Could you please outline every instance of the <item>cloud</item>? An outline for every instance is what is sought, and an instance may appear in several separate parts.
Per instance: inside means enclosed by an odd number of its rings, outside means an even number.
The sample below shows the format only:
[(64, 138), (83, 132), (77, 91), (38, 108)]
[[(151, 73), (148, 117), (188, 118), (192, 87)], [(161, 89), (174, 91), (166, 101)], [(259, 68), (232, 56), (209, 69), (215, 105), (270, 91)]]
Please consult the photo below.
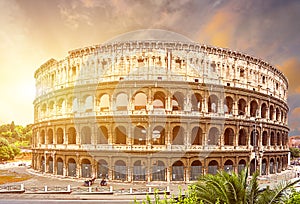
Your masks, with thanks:
[(299, 72), (300, 74), (300, 62), (298, 58), (290, 58), (286, 60), (280, 65), (278, 65), (278, 67), (284, 74), (288, 79), (289, 83), (289, 94), (295, 94), (300, 93)]

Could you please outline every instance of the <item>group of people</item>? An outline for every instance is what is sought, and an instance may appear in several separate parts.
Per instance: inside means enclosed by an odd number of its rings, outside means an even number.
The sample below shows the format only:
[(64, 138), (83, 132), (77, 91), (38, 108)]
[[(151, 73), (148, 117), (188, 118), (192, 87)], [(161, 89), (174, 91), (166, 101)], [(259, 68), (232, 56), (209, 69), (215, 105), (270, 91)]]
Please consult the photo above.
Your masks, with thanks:
[[(92, 179), (84, 181), (84, 186), (90, 187), (95, 181), (96, 179), (94, 176)], [(106, 182), (105, 178), (103, 178), (100, 183), (100, 186), (107, 186), (107, 180)]]

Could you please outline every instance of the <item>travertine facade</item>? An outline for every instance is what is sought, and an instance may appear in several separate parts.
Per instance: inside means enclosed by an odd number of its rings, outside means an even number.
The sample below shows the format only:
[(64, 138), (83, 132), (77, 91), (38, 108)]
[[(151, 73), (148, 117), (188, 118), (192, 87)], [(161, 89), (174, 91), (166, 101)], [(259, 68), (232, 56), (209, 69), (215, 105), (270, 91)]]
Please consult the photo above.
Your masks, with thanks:
[(189, 41), (178, 35), (166, 31), (168, 38), (160, 37), (135, 40), (135, 32), (103, 44), (70, 51), (67, 57), (59, 61), (52, 59), (43, 64), (35, 73), (37, 93), (34, 103), (35, 123), (33, 127), (33, 168), (53, 174), (74, 177), (107, 177), (111, 180), (136, 181), (194, 181), (200, 173), (215, 173), (218, 168), (237, 172), (249, 163), (251, 173), (256, 168), (260, 169), (261, 174), (270, 174), (282, 171), (287, 167), (288, 150), (287, 101), (288, 80), (280, 71), (265, 61), (236, 51), (204, 45)]

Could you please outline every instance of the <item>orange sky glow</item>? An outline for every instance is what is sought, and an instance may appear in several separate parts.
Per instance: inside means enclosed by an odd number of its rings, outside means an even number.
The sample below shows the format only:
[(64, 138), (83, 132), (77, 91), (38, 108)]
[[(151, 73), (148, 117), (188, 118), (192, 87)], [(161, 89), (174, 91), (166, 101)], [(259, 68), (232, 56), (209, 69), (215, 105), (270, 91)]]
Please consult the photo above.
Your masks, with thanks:
[(289, 78), (289, 103), (290, 109), (289, 120), (291, 131), (291, 135), (300, 133), (300, 83), (298, 78), (300, 71), (300, 11), (300, 2), (296, 0), (279, 1), (281, 0), (265, 1), (231, 0), (205, 0), (201, 1), (193, 0), (156, 0), (152, 1), (142, 0), (55, 0), (51, 1), (43, 0), (0, 0), (1, 11), (0, 16), (0, 74), (1, 78), (0, 85), (0, 124), (13, 122), (24, 125), (33, 123), (33, 102), (35, 95), (35, 88), (34, 71), (42, 64), (51, 58), (59, 60), (65, 57), (70, 50), (78, 48), (102, 43), (122, 33), (141, 29), (163, 29), (179, 33), (191, 39), (200, 43), (223, 47), (244, 52), (263, 59), (279, 68)]

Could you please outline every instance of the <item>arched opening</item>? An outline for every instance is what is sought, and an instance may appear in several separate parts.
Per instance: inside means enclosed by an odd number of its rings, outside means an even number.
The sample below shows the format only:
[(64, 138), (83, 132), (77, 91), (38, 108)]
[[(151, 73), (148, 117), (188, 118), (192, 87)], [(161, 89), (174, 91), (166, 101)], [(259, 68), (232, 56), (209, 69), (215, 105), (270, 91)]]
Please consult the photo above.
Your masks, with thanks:
[(53, 173), (53, 168), (54, 164), (53, 159), (50, 155), (48, 158), (47, 164), (48, 162), (48, 173)]
[(258, 105), (256, 101), (254, 100), (252, 100), (250, 104), (250, 116), (252, 117), (256, 117), (257, 115)]
[(192, 145), (202, 145), (202, 129), (199, 127), (194, 127), (192, 130), (192, 138), (191, 136), (192, 141)]
[(153, 108), (156, 109), (165, 109), (165, 99), (166, 97), (164, 93), (159, 91), (160, 92), (156, 92), (154, 95), (153, 103), (151, 104), (153, 104)]
[(281, 163), (279, 158), (277, 158), (276, 161), (276, 167), (277, 173), (280, 173), (281, 171), (281, 167), (282, 169)]
[(267, 141), (268, 143), (268, 138), (267, 131), (264, 131), (262, 135), (262, 144), (263, 146), (267, 146), (268, 145)]
[(51, 129), (49, 129), (47, 135), (47, 144), (53, 144), (53, 130)]
[(280, 132), (277, 132), (277, 146), (281, 146), (281, 139)]
[(57, 161), (57, 175), (63, 175), (63, 169), (64, 167), (62, 158), (58, 158)]
[(40, 144), (45, 144), (45, 132), (43, 129), (40, 134)]
[(232, 114), (233, 112), (232, 113), (233, 107), (233, 99), (231, 97), (227, 96), (224, 100), (224, 113), (227, 114)]
[(91, 178), (92, 172), (92, 167), (90, 161), (87, 159), (83, 159), (81, 162), (81, 177), (86, 178)]
[(145, 181), (146, 179), (146, 168), (144, 164), (143, 166), (141, 160), (139, 160), (135, 162), (133, 168), (133, 180), (136, 181)]
[(102, 95), (99, 102), (99, 106), (100, 112), (105, 112), (109, 111), (110, 104), (109, 99), (109, 95), (107, 94), (103, 94), (105, 95)]
[(258, 130), (254, 129), (253, 131), (252, 129), (251, 136), (250, 145), (257, 147), (258, 146), (259, 136)]
[(160, 161), (159, 159), (157, 162), (155, 162), (152, 168), (153, 169), (152, 172), (152, 180), (155, 181), (165, 181), (166, 179), (166, 168), (164, 162)]
[(165, 130), (162, 126), (158, 126), (154, 128), (152, 133), (151, 144), (154, 145), (165, 145)]
[(208, 99), (208, 112), (211, 113), (217, 113), (218, 111), (218, 97), (215, 95), (210, 95)]
[(275, 133), (273, 132), (271, 132), (271, 139), (270, 140), (271, 146), (275, 146)]
[(267, 106), (264, 102), (261, 106), (261, 117), (263, 118), (267, 118)]
[(109, 170), (108, 168), (108, 164), (105, 160), (101, 159), (103, 160), (99, 160), (97, 164), (97, 177), (100, 178), (108, 178), (108, 174)]
[(201, 102), (202, 104), (202, 96), (200, 94), (196, 93), (191, 96), (192, 111), (201, 111), (202, 109)]
[(250, 163), (250, 175), (253, 175), (253, 172), (254, 174), (257, 169), (258, 165), (257, 166), (258, 162), (258, 161), (254, 159), (252, 159)]
[(197, 180), (200, 175), (202, 175), (202, 163), (198, 160), (196, 160), (192, 162), (191, 167), (190, 180)]
[(142, 93), (137, 93), (134, 98), (134, 109), (137, 110), (145, 110), (146, 108), (147, 101), (147, 97), (146, 94)]
[(57, 144), (63, 144), (64, 142), (64, 133), (62, 128), (58, 128), (57, 131)]
[(74, 127), (70, 127), (68, 130), (68, 144), (76, 144), (76, 129)]
[(267, 175), (267, 160), (265, 159), (262, 160), (261, 174), (262, 175)]
[(224, 164), (224, 171), (229, 172), (233, 172), (233, 162), (231, 160), (227, 160)]
[(119, 160), (115, 162), (114, 171), (114, 180), (120, 180), (125, 181), (126, 179), (127, 174), (126, 171), (127, 170), (126, 167), (126, 163), (124, 161), (120, 160)]
[(115, 129), (115, 138), (114, 143), (117, 144), (126, 144), (126, 131), (125, 127), (121, 126), (117, 127)]
[(246, 137), (246, 133), (245, 129), (240, 129), (239, 132), (238, 145), (241, 146), (245, 146), (246, 144), (247, 138), (246, 140), (247, 135)]
[(81, 144), (91, 144), (91, 128), (87, 126), (84, 126), (81, 131)]
[(68, 161), (68, 176), (75, 177), (76, 177), (76, 163), (74, 159), (72, 158), (71, 157)]
[(276, 121), (280, 121), (280, 112), (279, 108), (276, 108)]
[(238, 104), (238, 114), (241, 115), (245, 115), (246, 113), (246, 101), (243, 99), (239, 99)]
[(224, 145), (233, 146), (234, 144), (234, 132), (232, 128), (226, 128), (225, 132), (224, 133)]
[(178, 162), (177, 160), (174, 164), (173, 162), (172, 169), (172, 181), (184, 181), (184, 166), (182, 162), (178, 160)]
[(172, 103), (172, 110), (175, 111), (180, 110), (178, 111), (184, 110), (184, 98), (183, 94), (179, 92), (175, 92), (174, 96), (173, 94)]
[(136, 126), (134, 129), (134, 145), (146, 145), (146, 129), (142, 126)]
[(57, 107), (57, 113), (60, 114), (65, 114), (66, 110), (66, 104), (65, 100), (61, 98), (58, 102)]
[(108, 131), (106, 127), (104, 126), (100, 126), (97, 130), (97, 144), (108, 144)]
[(116, 98), (116, 110), (119, 111), (123, 111), (127, 110), (128, 102), (128, 97), (125, 93), (121, 93), (117, 95)]
[(208, 167), (208, 174), (216, 175), (215, 174), (217, 173), (218, 167), (218, 162), (214, 160), (213, 160), (209, 162)]
[(45, 172), (46, 168), (45, 170), (45, 160), (44, 156), (41, 157), (41, 161), (40, 166), (41, 164), (40, 168), (42, 172)]
[(184, 145), (184, 128), (180, 127), (181, 126), (177, 126), (173, 128), (172, 133), (172, 145)]
[(216, 127), (212, 127), (211, 129), (210, 127), (208, 138), (207, 144), (210, 145), (218, 145), (219, 137), (219, 131)]
[(246, 165), (246, 161), (243, 159), (241, 159), (238, 164), (238, 173), (239, 173), (243, 170), (245, 169)]
[(270, 174), (274, 174), (275, 172), (274, 160), (272, 157), (270, 160), (270, 164), (269, 169), (270, 171), (269, 172)]
[(89, 112), (93, 110), (93, 97), (91, 96), (86, 96), (85, 99), (84, 110), (87, 112)]
[(269, 112), (269, 118), (270, 120), (274, 120), (274, 109), (273, 105), (270, 105)]

